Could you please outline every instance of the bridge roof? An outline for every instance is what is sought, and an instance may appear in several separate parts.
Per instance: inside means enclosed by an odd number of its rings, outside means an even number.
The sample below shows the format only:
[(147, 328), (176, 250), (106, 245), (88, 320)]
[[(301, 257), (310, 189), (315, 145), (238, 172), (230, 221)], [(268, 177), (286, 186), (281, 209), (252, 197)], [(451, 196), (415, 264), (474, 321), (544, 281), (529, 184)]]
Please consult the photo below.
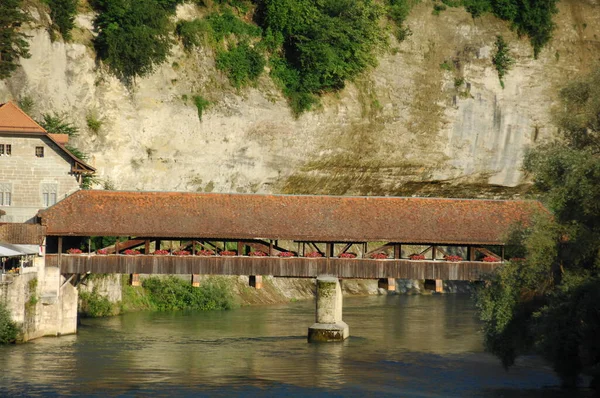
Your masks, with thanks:
[(534, 213), (544, 209), (538, 201), (519, 201), (378, 197), (308, 196), (286, 195), (214, 194), (171, 192), (138, 192), (83, 190), (75, 193), (40, 213), (47, 235), (56, 236), (120, 236), (188, 238), (252, 239), (256, 238), (342, 242), (389, 241), (408, 243), (469, 244), (502, 244), (511, 225), (516, 222), (529, 222)]

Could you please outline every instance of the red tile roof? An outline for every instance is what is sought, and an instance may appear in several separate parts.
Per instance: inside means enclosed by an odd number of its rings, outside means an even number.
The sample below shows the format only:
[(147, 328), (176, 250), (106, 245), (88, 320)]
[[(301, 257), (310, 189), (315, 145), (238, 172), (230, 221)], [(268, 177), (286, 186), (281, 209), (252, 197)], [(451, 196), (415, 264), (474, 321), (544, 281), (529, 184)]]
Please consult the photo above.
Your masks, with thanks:
[(340, 242), (387, 241), (410, 243), (470, 244), (502, 244), (511, 225), (516, 222), (529, 222), (534, 213), (544, 209), (538, 201), (517, 201), (376, 197), (356, 197), (185, 193), (179, 192), (129, 192), (88, 190), (79, 191), (40, 213), (48, 235), (165, 237), (178, 238), (201, 238), (244, 239), (258, 238)]
[(0, 132), (21, 132), (31, 134), (31, 133), (38, 134), (46, 134), (46, 131), (37, 123), (17, 106), (11, 102), (0, 104)]
[(58, 146), (59, 149), (69, 157), (74, 160), (77, 167), (73, 168), (75, 173), (91, 173), (95, 172), (95, 168), (86, 163), (75, 156), (63, 146), (68, 142), (68, 136), (65, 134), (50, 134), (17, 106), (11, 102), (0, 104), (0, 133), (35, 135), (42, 135), (47, 137)]

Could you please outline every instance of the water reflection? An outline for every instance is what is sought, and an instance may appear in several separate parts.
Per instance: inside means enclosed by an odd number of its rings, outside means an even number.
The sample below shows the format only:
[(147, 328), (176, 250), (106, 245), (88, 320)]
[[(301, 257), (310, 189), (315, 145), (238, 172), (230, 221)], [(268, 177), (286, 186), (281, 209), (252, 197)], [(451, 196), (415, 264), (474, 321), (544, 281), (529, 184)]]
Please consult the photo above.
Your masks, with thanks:
[[(7, 394), (114, 395), (212, 395), (216, 394), (291, 395), (323, 394), (362, 395), (366, 394), (418, 396), (501, 396), (506, 393), (539, 394), (528, 390), (559, 383), (550, 370), (536, 358), (527, 358), (508, 373), (504, 372), (496, 359), (482, 352), (482, 340), (472, 304), (467, 297), (457, 295), (435, 296), (396, 296), (345, 299), (344, 320), (350, 325), (351, 339), (339, 344), (307, 344), (306, 339), (307, 328), (314, 321), (314, 302), (303, 302), (280, 306), (249, 307), (227, 312), (187, 313), (141, 313), (103, 319), (83, 320), (78, 336), (38, 340), (26, 345), (0, 348), (0, 366), (3, 370), (0, 385)], [(545, 393), (563, 395), (562, 391), (545, 389)], [(26, 369), (27, 378), (21, 377)]]

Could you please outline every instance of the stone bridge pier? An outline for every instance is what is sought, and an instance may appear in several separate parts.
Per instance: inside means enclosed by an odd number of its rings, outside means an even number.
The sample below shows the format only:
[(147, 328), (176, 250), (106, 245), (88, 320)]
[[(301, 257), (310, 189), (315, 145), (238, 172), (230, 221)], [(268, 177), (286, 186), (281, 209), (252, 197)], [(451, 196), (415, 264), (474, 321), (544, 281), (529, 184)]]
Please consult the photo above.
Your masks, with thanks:
[(349, 336), (349, 328), (347, 324), (342, 321), (342, 309), (343, 301), (340, 283), (338, 277), (328, 276), (317, 276), (316, 307), (316, 318), (315, 322), (308, 330), (308, 342), (320, 342), (343, 341)]

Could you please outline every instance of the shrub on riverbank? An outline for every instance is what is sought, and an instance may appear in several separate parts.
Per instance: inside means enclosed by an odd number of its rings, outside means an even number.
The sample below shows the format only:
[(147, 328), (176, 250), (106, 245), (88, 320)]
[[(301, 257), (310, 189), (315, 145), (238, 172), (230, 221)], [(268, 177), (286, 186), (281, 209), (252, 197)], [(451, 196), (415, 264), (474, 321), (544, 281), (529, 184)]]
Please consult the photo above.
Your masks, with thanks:
[(171, 276), (166, 278), (162, 278), (152, 277), (144, 280), (142, 285), (148, 294), (148, 298), (154, 310), (163, 311), (186, 310), (218, 310), (231, 309), (234, 305), (233, 297), (224, 281), (218, 279), (204, 280), (200, 287), (193, 287), (189, 282), (176, 277)]
[(0, 303), (0, 344), (4, 344), (13, 343), (17, 340), (17, 338), (20, 333), (20, 329), (16, 323), (12, 320), (10, 314), (8, 310), (4, 305), (5, 304)]
[(106, 297), (99, 294), (95, 287), (91, 292), (80, 292), (79, 297), (79, 314), (84, 317), (101, 317), (115, 315), (119, 312), (117, 305), (113, 303)]

